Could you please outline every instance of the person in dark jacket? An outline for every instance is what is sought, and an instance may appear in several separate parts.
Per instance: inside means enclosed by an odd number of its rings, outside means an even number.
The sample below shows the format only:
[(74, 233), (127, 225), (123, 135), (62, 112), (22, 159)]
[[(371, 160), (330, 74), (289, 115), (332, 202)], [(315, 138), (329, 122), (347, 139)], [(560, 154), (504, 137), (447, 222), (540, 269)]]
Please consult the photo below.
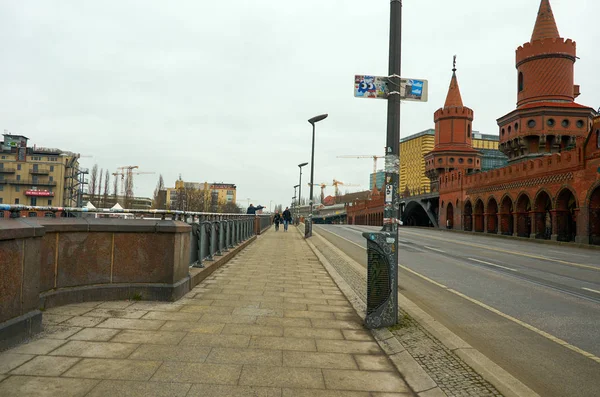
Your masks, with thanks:
[(289, 224), (292, 220), (291, 212), (290, 212), (288, 207), (287, 206), (282, 215), (283, 215), (284, 231), (286, 231), (288, 230), (288, 226)]
[(279, 229), (279, 225), (283, 220), (281, 216), (277, 210), (274, 215), (273, 222), (275, 226), (275, 231), (278, 231)]
[(251, 203), (247, 210), (247, 214), (251, 214), (253, 215), (257, 213), (255, 212), (261, 210), (266, 207), (259, 205), (256, 207), (252, 206), (254, 205), (252, 204)]

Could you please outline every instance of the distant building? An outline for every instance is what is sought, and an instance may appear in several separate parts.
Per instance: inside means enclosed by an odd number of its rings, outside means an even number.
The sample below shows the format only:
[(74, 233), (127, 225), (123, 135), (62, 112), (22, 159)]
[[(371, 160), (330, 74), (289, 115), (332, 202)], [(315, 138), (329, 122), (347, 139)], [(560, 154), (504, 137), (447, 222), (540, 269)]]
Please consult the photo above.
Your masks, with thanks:
[[(197, 207), (199, 204), (204, 212), (215, 211), (215, 208), (224, 204), (236, 204), (236, 185), (225, 183), (209, 183), (187, 182), (180, 179), (176, 181), (174, 188), (166, 188), (164, 194), (164, 200), (166, 209), (187, 210), (192, 206)], [(197, 206), (190, 202), (194, 199), (190, 196), (193, 191)]]
[(383, 188), (385, 180), (385, 172), (384, 170), (380, 170), (375, 173), (371, 173), (370, 175), (369, 182), (369, 187), (372, 191), (374, 185), (380, 190)]
[[(33, 206), (77, 207), (82, 205), (82, 195), (85, 175), (88, 171), (79, 167), (79, 154), (53, 148), (33, 147), (28, 147), (28, 137), (6, 133), (0, 145), (0, 204), (7, 204)], [(0, 211), (0, 218), (6, 214)]]

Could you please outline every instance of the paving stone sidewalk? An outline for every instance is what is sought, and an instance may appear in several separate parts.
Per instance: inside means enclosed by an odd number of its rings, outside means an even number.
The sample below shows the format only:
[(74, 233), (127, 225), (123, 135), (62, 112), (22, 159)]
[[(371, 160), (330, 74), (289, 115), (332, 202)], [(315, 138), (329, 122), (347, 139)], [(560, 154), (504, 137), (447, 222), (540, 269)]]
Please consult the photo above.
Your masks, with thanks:
[(166, 303), (138, 301), (88, 302), (54, 308), (44, 312), (45, 332), (33, 341), (0, 353), (0, 396), (252, 396), (369, 397), (413, 396), (407, 385), (385, 355), (316, 257), (298, 232), (271, 229), (178, 302)]

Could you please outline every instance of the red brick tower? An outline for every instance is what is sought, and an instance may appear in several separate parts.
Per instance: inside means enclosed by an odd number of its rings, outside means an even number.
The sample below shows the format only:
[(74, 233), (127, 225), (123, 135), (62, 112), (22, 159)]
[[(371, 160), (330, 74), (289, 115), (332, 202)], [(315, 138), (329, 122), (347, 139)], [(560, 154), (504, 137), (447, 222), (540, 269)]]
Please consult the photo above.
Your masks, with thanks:
[(425, 156), (426, 174), (431, 181), (431, 190), (437, 190), (438, 178), (448, 171), (461, 170), (468, 172), (481, 169), (480, 153), (472, 147), (472, 123), (474, 116), (473, 110), (463, 105), (462, 99), (456, 75), (456, 62), (454, 62), (453, 73), (444, 107), (437, 110), (434, 115), (435, 129), (435, 145), (433, 150)]
[(573, 101), (579, 94), (579, 86), (574, 85), (574, 65), (576, 58), (576, 44), (571, 40), (560, 37), (549, 0), (541, 0), (540, 6), (530, 42), (526, 43), (516, 50), (516, 65), (518, 76), (517, 99), (517, 109), (497, 120), (500, 134), (500, 150), (506, 154), (511, 162), (555, 153), (574, 146), (577, 138), (586, 136), (591, 124), (593, 109), (578, 104)]

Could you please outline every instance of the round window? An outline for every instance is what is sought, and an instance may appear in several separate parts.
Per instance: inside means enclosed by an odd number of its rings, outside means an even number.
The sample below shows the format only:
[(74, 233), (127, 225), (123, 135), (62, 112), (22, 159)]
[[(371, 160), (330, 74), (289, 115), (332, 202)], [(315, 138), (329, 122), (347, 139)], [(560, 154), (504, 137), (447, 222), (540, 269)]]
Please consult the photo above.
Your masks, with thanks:
[(468, 159), (468, 163), (471, 164), (473, 163), (473, 160), (472, 159)]
[(567, 128), (569, 125), (570, 124), (568, 119), (564, 119), (561, 123), (562, 127)]
[(512, 128), (510, 125), (508, 128), (508, 134), (510, 134), (512, 130)]
[(454, 163), (455, 159), (454, 158), (450, 158), (449, 162), (452, 163)]
[(552, 119), (548, 119), (547, 121), (547, 125), (550, 127), (554, 127), (555, 123), (555, 120), (551, 118)]
[(537, 125), (536, 124), (535, 120), (531, 119), (533, 120), (529, 120), (528, 122), (528, 126), (529, 128), (533, 128)]
[(578, 120), (576, 123), (577, 128), (583, 128), (584, 125), (584, 121), (582, 120)]
[(441, 159), (440, 157), (438, 160), (438, 163), (442, 163), (443, 161), (442, 157)]
[(514, 131), (518, 131), (519, 127), (519, 123), (515, 123), (514, 129), (516, 130)]
[(464, 163), (464, 159), (462, 158), (460, 158), (459, 161), (460, 164)]

